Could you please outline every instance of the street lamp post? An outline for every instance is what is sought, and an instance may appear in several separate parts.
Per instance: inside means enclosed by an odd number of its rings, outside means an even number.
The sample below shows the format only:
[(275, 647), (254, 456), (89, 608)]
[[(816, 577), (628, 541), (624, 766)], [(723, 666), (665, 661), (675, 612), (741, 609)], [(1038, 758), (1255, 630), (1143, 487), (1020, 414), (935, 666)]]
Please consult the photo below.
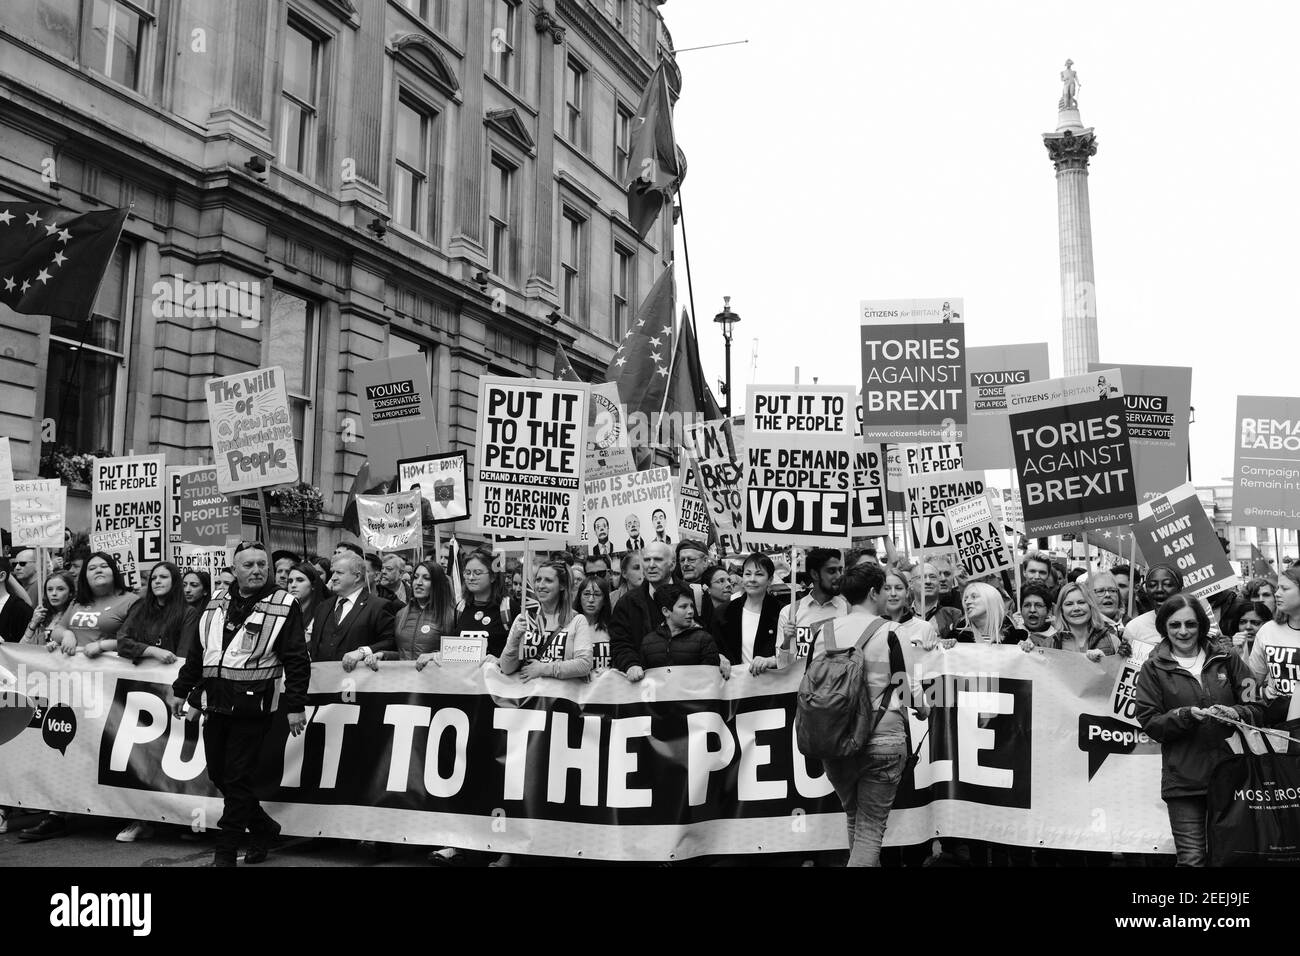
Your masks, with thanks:
[(724, 296), (724, 310), (714, 316), (714, 322), (721, 326), (725, 345), (725, 382), (722, 387), (723, 394), (725, 399), (725, 417), (730, 418), (732, 414), (731, 385), (731, 348), (734, 325), (741, 320), (741, 316), (730, 309), (730, 296)]

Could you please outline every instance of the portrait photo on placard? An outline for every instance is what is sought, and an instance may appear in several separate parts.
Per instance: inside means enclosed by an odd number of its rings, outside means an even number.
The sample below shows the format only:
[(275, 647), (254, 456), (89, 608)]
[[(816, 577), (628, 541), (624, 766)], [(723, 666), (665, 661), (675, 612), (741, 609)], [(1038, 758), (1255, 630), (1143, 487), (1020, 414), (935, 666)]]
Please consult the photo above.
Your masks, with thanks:
[(427, 524), (437, 524), (461, 520), (468, 517), (469, 507), (466, 483), (466, 451), (448, 453), (398, 460), (399, 490), (404, 491), (419, 491), (422, 499), (422, 521)]

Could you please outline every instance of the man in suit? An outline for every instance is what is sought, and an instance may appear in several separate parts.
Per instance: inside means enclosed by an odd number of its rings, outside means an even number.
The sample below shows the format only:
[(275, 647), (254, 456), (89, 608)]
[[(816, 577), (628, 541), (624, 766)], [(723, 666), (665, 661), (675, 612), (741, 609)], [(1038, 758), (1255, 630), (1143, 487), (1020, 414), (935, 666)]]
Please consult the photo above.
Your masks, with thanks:
[(607, 558), (613, 555), (614, 551), (612, 544), (609, 539), (609, 519), (603, 516), (599, 516), (594, 519), (593, 526), (597, 539), (596, 543), (590, 548), (590, 553), (593, 557), (602, 556)]
[(665, 534), (666, 517), (666, 513), (663, 509), (657, 508), (652, 513), (652, 519), (655, 529), (655, 540), (668, 544), (672, 544), (671, 536)]
[(364, 586), (366, 571), (365, 560), (347, 551), (333, 559), (328, 587), (334, 596), (320, 603), (314, 614), (310, 649), (312, 662), (340, 661), (345, 671), (352, 671), (359, 662), (375, 670), (379, 669), (377, 653), (395, 649), (394, 618), (383, 599), (373, 596)]
[(639, 527), (639, 519), (634, 515), (628, 515), (625, 521), (625, 526), (628, 536), (625, 546), (625, 551), (640, 551), (644, 549), (645, 545), (644, 539), (640, 536)]
[[(18, 643), (23, 639), (34, 610), (23, 598), (10, 592), (8, 580), (11, 572), (11, 566), (8, 558), (0, 554), (0, 640), (11, 643)], [(31, 554), (30, 550), (22, 553)]]

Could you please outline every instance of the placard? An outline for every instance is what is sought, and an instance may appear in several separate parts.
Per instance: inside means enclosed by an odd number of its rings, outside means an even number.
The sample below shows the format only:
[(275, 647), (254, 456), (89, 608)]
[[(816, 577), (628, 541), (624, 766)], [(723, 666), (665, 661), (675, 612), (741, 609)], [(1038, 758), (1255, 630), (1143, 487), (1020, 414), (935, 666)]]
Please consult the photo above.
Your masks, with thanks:
[(434, 525), (461, 520), (469, 516), (469, 499), (467, 487), (467, 453), (462, 451), (400, 460), (397, 462), (399, 491), (417, 491), (425, 503), (422, 507), (422, 519), (426, 524)]
[(91, 472), (92, 503), (89, 542), (92, 551), (103, 551), (117, 555), (129, 550), (133, 562), (143, 575), (153, 564), (165, 559), (165, 502), (166, 498), (165, 455), (158, 454), (113, 458), (93, 458)]
[(913, 557), (923, 558), (941, 554), (951, 554), (955, 548), (955, 541), (947, 514), (948, 509), (959, 502), (983, 494), (986, 489), (984, 472), (958, 470), (916, 476), (910, 475), (904, 477), (904, 489), (906, 504), (908, 550)]
[(1123, 396), (1139, 501), (1149, 500), (1182, 483), (1187, 478), (1192, 372), (1192, 368), (1098, 363), (1089, 363), (1089, 372), (1097, 372), (1106, 369), (1117, 369), (1123, 383)]
[(1050, 374), (1048, 343), (1034, 343), (967, 348), (967, 420), (964, 438), (966, 467), (977, 469), (1010, 469), (1013, 464), (1013, 454), (1007, 422), (1008, 412), (1006, 389), (1008, 385), (1019, 385), (1048, 378)]
[(885, 446), (877, 443), (866, 443), (859, 441), (855, 443), (854, 459), (851, 533), (853, 537), (871, 537), (889, 534), (888, 517), (886, 506), (887, 487)]
[(398, 489), (398, 461), (422, 455), (426, 457), (441, 450), (438, 438), (429, 386), (428, 359), (422, 352), (354, 363), (353, 369), (362, 402), (361, 423), (369, 480), (362, 493), (386, 493)]
[(216, 466), (167, 466), (166, 474), (168, 504), (167, 515), (167, 557), (184, 572), (192, 570), (203, 571), (214, 576), (231, 563), (232, 554), (242, 532), (242, 519), (239, 505), (219, 492)]
[(588, 385), (579, 383), (483, 376), (479, 386), (473, 531), (485, 534), (516, 534), (534, 538), (555, 539), (578, 538), (581, 533), (588, 410)]
[(658, 467), (588, 480), (585, 484), (582, 543), (589, 547), (591, 556), (621, 555), (629, 551), (639, 551), (655, 541), (674, 547), (679, 539), (676, 482), (669, 467)]
[(442, 636), (440, 644), (441, 663), (480, 663), (485, 659), (488, 640), (488, 631), (462, 631), (459, 636)]
[(626, 408), (620, 402), (617, 382), (590, 386), (590, 403), (588, 419), (586, 478), (594, 478), (635, 470), (635, 462), (631, 451), (627, 423)]
[(775, 544), (848, 545), (851, 541), (854, 453), (858, 430), (852, 386), (748, 386), (745, 425), (745, 478), (744, 533)]
[(1129, 642), (1130, 654), (1117, 675), (1111, 696), (1111, 712), (1109, 716), (1135, 726), (1140, 726), (1136, 716), (1136, 688), (1137, 678), (1144, 663), (1156, 646), (1142, 641), (1136, 640)]
[(131, 530), (106, 531), (100, 534), (97, 540), (92, 538), (91, 551), (101, 551), (112, 556), (120, 571), (127, 590), (138, 591), (143, 587), (148, 568), (141, 568), (137, 558), (137, 538)]
[(1003, 519), (990, 494), (986, 491), (982, 496), (948, 505), (947, 516), (959, 558), (968, 578), (975, 579), (997, 575), (1004, 571), (1014, 572), (1013, 557), (1002, 530)]
[(708, 542), (713, 530), (710, 518), (698, 480), (693, 455), (687, 450), (683, 448), (681, 465), (677, 478), (677, 496), (679, 512), (678, 523), (679, 532), (682, 540), (694, 539), (700, 542)]
[(416, 548), (421, 544), (421, 495), (414, 490), (390, 495), (375, 496), (367, 495), (356, 495), (357, 514), (361, 537), (368, 547), (380, 552)]
[(208, 380), (205, 385), (212, 443), (216, 462), (218, 489), (228, 495), (283, 484), (295, 483), (300, 479), (292, 420), (282, 367), (275, 366)]
[(1105, 371), (1008, 387), (1009, 428), (1014, 450), (1027, 533), (1032, 536), (1111, 527), (1136, 521), (1137, 494), (1127, 427), (1122, 381), (1118, 371)]
[(961, 440), (967, 415), (966, 398), (966, 351), (961, 299), (863, 301), (861, 307), (863, 439), (869, 441), (912, 441)]
[(66, 524), (66, 488), (53, 478), (14, 481), (14, 494), (11, 500), (11, 528), (13, 549), (42, 547), (59, 548), (64, 546), (64, 531)]
[(1204, 598), (1239, 585), (1239, 580), (1223, 548), (1193, 484), (1185, 482), (1167, 493), (1138, 505), (1138, 522), (1133, 526), (1137, 545), (1147, 565), (1171, 564), (1178, 568), (1183, 580), (1183, 593)]
[(1234, 466), (1234, 525), (1300, 529), (1300, 398), (1256, 396), (1237, 396)]

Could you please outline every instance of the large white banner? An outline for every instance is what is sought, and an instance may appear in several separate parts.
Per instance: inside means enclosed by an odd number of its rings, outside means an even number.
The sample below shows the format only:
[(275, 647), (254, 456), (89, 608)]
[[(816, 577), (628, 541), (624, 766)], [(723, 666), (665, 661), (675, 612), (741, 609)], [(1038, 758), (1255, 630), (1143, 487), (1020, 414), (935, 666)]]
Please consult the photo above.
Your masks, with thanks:
[[(489, 666), (450, 664), (416, 673), (411, 662), (384, 662), (376, 672), (313, 664), (306, 734), (290, 738), (283, 715), (276, 718), (261, 755), (259, 794), (287, 833), (601, 859), (658, 860), (716, 854), (816, 851), (844, 846), (844, 816), (822, 770), (795, 750), (793, 724), (801, 666), (753, 677), (738, 671), (726, 682), (712, 666), (654, 669), (637, 685), (610, 671), (591, 682), (544, 679), (524, 683)], [(1067, 651), (1021, 652), (1018, 647), (961, 647), (924, 653), (919, 664), (933, 709), (928, 726), (912, 722), (921, 759), (904, 781), (889, 821), (887, 845), (916, 844), (939, 834), (1013, 844), (1118, 852), (1168, 852), (1172, 846), (1160, 785), (1160, 747), (1114, 715), (1113, 696), (1121, 660), (1112, 656), (1097, 665)], [(127, 818), (216, 825), (222, 804), (208, 781), (197, 726), (170, 717), (164, 702), (180, 665), (50, 655), (42, 647), (0, 646), (0, 803)]]

